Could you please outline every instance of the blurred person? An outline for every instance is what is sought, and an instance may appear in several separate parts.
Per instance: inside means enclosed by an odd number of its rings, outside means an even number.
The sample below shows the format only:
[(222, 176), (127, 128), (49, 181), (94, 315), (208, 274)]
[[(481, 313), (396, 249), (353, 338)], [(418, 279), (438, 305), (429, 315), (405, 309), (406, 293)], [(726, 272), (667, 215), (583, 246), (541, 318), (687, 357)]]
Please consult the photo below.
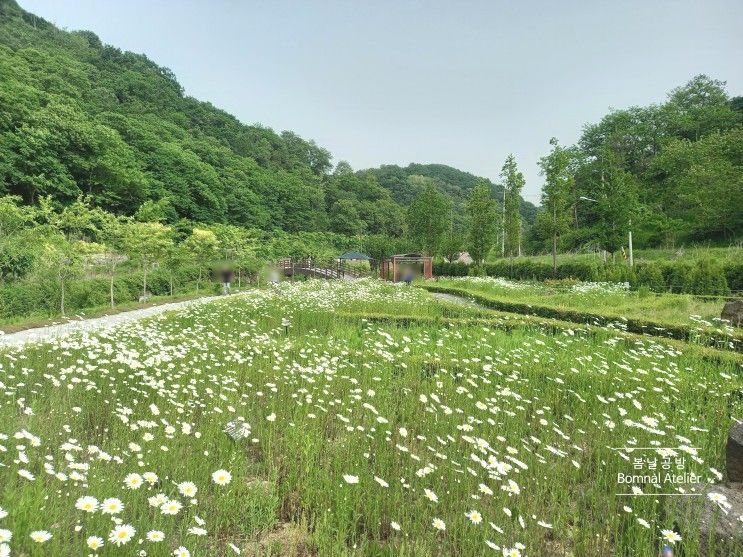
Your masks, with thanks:
[(225, 265), (221, 272), (221, 276), (223, 288), (223, 295), (231, 294), (231, 283), (233, 279), (233, 271), (229, 266)]

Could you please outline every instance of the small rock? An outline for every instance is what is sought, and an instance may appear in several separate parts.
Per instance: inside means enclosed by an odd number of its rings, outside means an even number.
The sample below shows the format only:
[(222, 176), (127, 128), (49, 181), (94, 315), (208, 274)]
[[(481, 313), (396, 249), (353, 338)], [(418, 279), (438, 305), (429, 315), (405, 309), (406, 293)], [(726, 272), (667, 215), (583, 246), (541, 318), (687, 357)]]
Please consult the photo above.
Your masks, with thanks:
[(721, 318), (728, 321), (735, 326), (743, 326), (743, 300), (733, 300), (725, 303), (724, 307), (721, 314)]
[(726, 448), (726, 466), (728, 477), (730, 482), (743, 482), (743, 422), (738, 422), (729, 431)]
[[(731, 557), (743, 555), (743, 522), (740, 518), (743, 514), (743, 483), (732, 483), (728, 485), (715, 484), (687, 486), (689, 493), (692, 489), (701, 496), (688, 496), (668, 497), (666, 508), (666, 516), (677, 525), (683, 540), (684, 547), (693, 548), (693, 554), (700, 557)], [(723, 496), (724, 505), (712, 501), (708, 495), (713, 493)]]

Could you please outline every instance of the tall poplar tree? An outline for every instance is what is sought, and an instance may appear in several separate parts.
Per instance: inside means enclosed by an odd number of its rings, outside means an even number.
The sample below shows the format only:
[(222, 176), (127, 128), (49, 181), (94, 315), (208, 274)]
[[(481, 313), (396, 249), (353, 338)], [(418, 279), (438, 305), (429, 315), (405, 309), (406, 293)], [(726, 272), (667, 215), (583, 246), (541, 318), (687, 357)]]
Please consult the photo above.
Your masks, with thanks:
[(468, 203), (468, 210), (470, 218), (470, 225), (467, 243), (468, 253), (476, 264), (481, 265), (494, 245), (498, 223), (498, 216), (496, 203), (491, 194), (491, 186), (489, 182), (480, 178), (470, 193)]
[(505, 253), (512, 257), (514, 255), (520, 255), (521, 239), (521, 232), (522, 224), (520, 211), (521, 201), (521, 192), (524, 186), (525, 182), (524, 176), (518, 169), (514, 155), (510, 154), (506, 159), (501, 172), (502, 184), (505, 190), (504, 197), (504, 220), (503, 224)]
[(427, 255), (436, 255), (438, 251), (445, 232), (449, 226), (449, 215), (451, 203), (448, 197), (441, 193), (433, 182), (428, 182), (420, 193), (416, 195), (408, 210), (408, 224), (411, 237), (419, 245)]
[(541, 170), (540, 174), (545, 177), (542, 194), (542, 211), (537, 215), (538, 221), (537, 225), (551, 237), (551, 247), (553, 263), (553, 273), (557, 272), (557, 249), (560, 236), (569, 228), (571, 203), (570, 194), (574, 178), (571, 167), (571, 153), (569, 149), (560, 146), (557, 138), (551, 138), (550, 143), (552, 150), (548, 155), (541, 158), (539, 163)]

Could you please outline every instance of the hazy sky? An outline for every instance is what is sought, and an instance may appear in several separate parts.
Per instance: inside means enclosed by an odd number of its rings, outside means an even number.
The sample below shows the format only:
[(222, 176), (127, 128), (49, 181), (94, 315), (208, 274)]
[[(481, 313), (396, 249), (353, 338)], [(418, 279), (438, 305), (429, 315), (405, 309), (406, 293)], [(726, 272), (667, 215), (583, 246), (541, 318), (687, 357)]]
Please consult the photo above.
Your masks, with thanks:
[(259, 122), (278, 131), (288, 128), (332, 151), (335, 161), (346, 159), (356, 170), (386, 163), (443, 163), (496, 180), (506, 154), (513, 152), (527, 179), (525, 198), (537, 202), (541, 181), (536, 162), (547, 150), (551, 135), (567, 145), (576, 141), (584, 124), (597, 121), (608, 109), (662, 101), (668, 91), (701, 72), (726, 81), (731, 95), (743, 95), (743, 2), (739, 0), (688, 1), (498, 1), (318, 0), (310, 1), (168, 0), (19, 0), (23, 7), (65, 28), (94, 30), (105, 43), (143, 54), (173, 70), (189, 95), (209, 101), (247, 123)]

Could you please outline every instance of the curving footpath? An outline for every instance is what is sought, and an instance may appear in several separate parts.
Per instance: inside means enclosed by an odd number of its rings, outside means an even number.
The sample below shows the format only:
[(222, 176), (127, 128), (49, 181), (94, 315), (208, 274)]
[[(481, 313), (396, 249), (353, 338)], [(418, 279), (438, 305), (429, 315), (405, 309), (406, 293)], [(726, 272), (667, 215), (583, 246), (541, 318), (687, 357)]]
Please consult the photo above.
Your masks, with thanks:
[(10, 334), (0, 334), (0, 348), (18, 346), (30, 343), (48, 341), (77, 332), (101, 330), (112, 326), (153, 316), (168, 311), (176, 311), (195, 304), (201, 304), (225, 298), (223, 296), (209, 296), (183, 301), (167, 303), (95, 318), (75, 320), (48, 326), (29, 329)]

